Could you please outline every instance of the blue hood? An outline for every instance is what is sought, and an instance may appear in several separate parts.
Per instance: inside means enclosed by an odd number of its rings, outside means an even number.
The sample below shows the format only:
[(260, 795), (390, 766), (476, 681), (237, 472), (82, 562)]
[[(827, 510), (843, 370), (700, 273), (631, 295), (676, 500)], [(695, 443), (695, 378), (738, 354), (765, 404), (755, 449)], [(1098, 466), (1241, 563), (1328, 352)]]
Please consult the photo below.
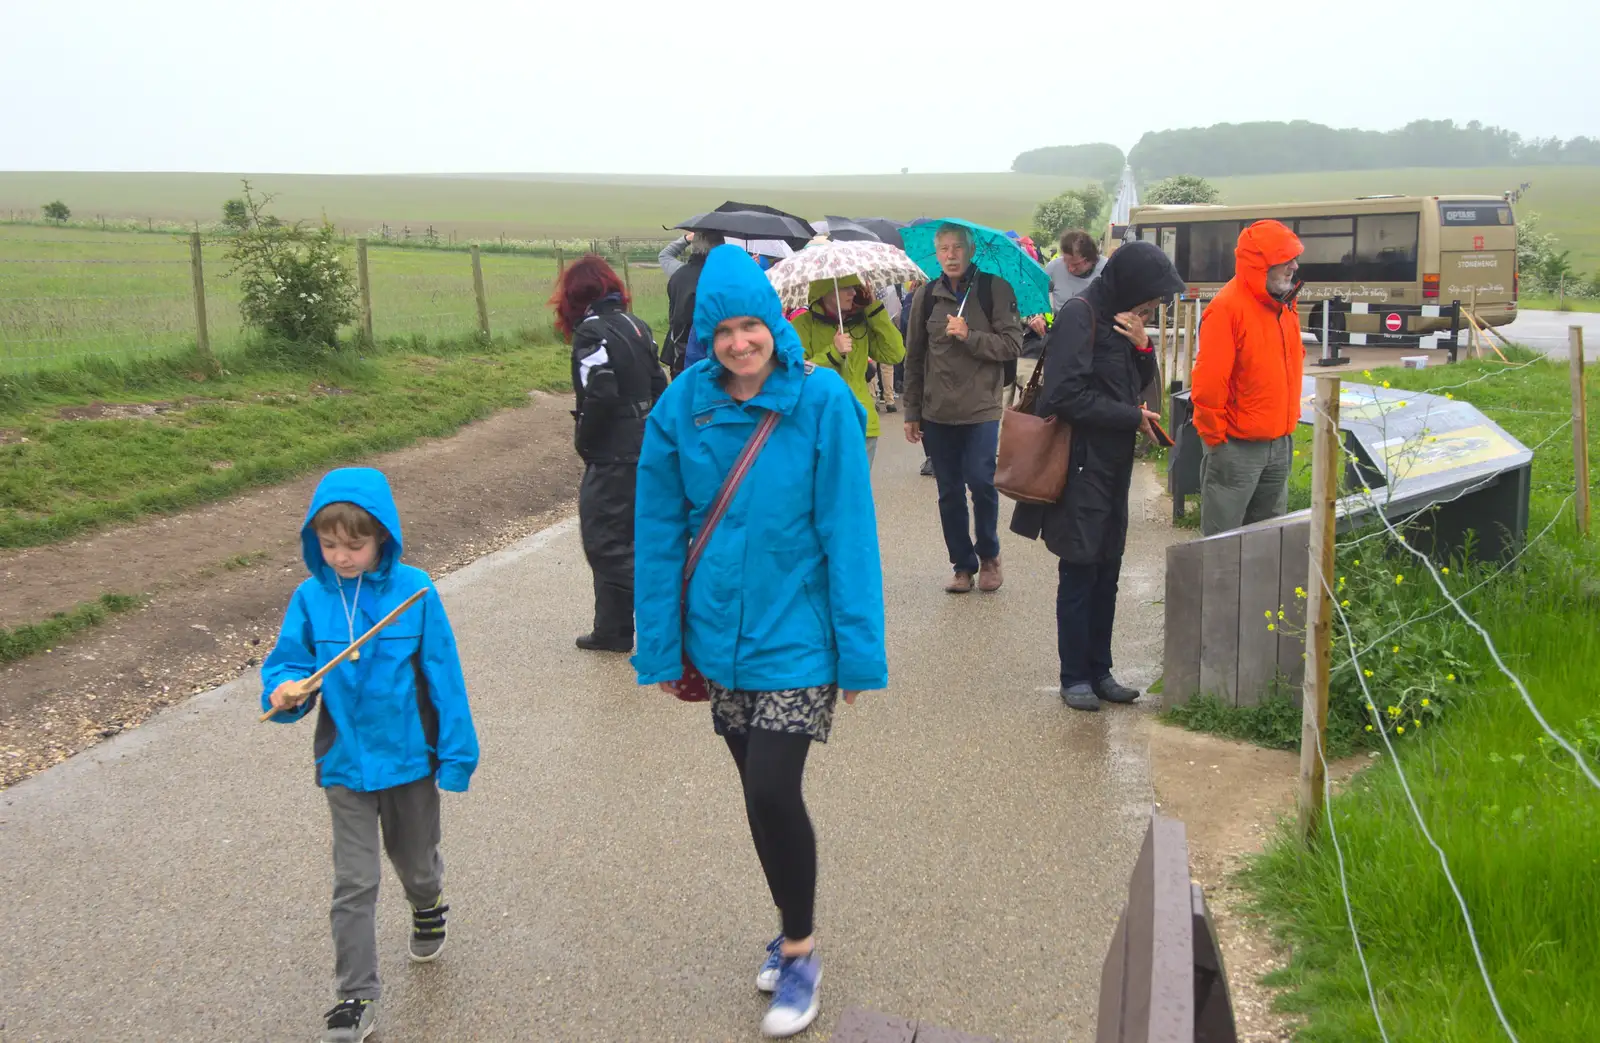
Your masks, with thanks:
[(777, 360), (786, 368), (795, 369), (804, 363), (804, 347), (797, 333), (784, 316), (779, 298), (768, 277), (740, 247), (725, 244), (710, 251), (696, 289), (694, 332), (707, 349), (705, 364), (711, 377), (720, 376), (724, 369), (711, 349), (717, 324), (731, 317), (754, 316), (764, 322), (773, 333)]
[(336, 585), (336, 575), (326, 564), (317, 534), (311, 525), (312, 518), (324, 507), (335, 502), (349, 502), (367, 511), (383, 526), (388, 535), (381, 548), (378, 564), (370, 574), (384, 580), (402, 555), (403, 543), (400, 519), (388, 481), (382, 472), (372, 468), (340, 468), (329, 472), (318, 485), (304, 519), (301, 532), (303, 560), (312, 576), (329, 585)]

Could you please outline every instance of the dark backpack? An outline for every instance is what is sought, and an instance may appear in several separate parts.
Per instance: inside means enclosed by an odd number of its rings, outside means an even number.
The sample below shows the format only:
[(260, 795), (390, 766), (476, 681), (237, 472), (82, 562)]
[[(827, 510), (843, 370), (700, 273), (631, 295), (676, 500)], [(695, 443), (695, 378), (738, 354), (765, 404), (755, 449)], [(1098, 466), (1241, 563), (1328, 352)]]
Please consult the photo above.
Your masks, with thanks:
[[(995, 323), (993, 312), (993, 280), (995, 276), (981, 271), (977, 273), (975, 289), (980, 309), (992, 327)], [(923, 328), (930, 318), (933, 305), (931, 290), (923, 293), (921, 306), (915, 318)], [(1017, 360), (1012, 359), (1004, 362), (1005, 372), (1003, 386), (1010, 386), (1016, 384), (1017, 374)]]

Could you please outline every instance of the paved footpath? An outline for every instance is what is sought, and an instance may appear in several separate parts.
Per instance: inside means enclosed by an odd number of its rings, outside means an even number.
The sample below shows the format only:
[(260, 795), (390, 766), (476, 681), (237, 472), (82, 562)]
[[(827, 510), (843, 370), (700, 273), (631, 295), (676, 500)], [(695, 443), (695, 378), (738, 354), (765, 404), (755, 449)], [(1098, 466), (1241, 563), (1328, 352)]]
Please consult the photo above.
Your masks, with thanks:
[[(764, 1004), (751, 979), (776, 924), (748, 838), (733, 768), (703, 709), (635, 686), (625, 659), (581, 654), (571, 646), (590, 609), (590, 585), (573, 520), (457, 572), (439, 584), (457, 630), (484, 754), (469, 794), (445, 794), (446, 897), (452, 906), (449, 947), (439, 963), (415, 968), (404, 959), (408, 909), (388, 868), (380, 901), (384, 1043), (445, 1040), (754, 1040)], [(832, 743), (814, 752), (807, 793), (820, 836), (819, 936), (825, 956), (822, 1017), (810, 1038), (825, 1039), (842, 1009), (854, 1003), (1012, 1041), (1090, 1039), (1100, 967), (1152, 797), (1140, 707), (1077, 715), (1059, 703), (1054, 674), (1054, 560), (1042, 547), (1003, 533), (1008, 585), (996, 596), (948, 597), (932, 480), (916, 475), (920, 457), (889, 422), (877, 466), (893, 688), (841, 709)], [(255, 678), (206, 694), (0, 795), (0, 893), (7, 895), (6, 944), (0, 948), (0, 1040), (314, 1040), (331, 999), (329, 815), (311, 776), (310, 726), (257, 725)], [(1117, 634), (1121, 674), (1143, 684), (1159, 673), (1163, 548), (1173, 537), (1150, 470), (1138, 472)]]

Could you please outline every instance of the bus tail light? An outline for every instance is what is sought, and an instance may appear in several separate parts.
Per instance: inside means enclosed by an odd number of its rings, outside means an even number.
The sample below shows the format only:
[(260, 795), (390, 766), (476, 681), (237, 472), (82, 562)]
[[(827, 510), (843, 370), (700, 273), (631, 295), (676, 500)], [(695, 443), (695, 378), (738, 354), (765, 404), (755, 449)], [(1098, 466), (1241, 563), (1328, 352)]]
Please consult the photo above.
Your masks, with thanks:
[(1423, 279), (1422, 297), (1425, 299), (1435, 299), (1439, 298), (1440, 278), (1439, 274), (1424, 274)]
[(1515, 304), (1519, 299), (1520, 279), (1520, 271), (1514, 271), (1513, 276), (1513, 294), (1512, 299)]

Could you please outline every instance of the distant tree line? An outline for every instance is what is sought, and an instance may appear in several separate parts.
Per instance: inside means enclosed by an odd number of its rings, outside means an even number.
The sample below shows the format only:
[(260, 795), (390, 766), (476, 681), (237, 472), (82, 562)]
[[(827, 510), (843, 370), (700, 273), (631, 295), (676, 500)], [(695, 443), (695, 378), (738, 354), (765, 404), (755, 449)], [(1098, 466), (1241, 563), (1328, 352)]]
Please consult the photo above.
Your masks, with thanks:
[(1122, 150), (1114, 145), (1103, 143), (1046, 147), (1023, 152), (1013, 162), (1012, 171), (1020, 173), (1079, 177), (1106, 184), (1114, 182), (1121, 176), (1126, 161)]
[[(1126, 158), (1142, 183), (1184, 173), (1213, 178), (1237, 175), (1423, 167), (1464, 167), (1521, 165), (1600, 165), (1600, 138), (1586, 137), (1525, 139), (1511, 131), (1473, 121), (1461, 126), (1450, 120), (1418, 120), (1392, 131), (1338, 129), (1308, 121), (1219, 124), (1209, 127), (1146, 132)], [(1080, 177), (1108, 183), (1120, 175), (1125, 159), (1115, 145), (1099, 143), (1034, 149), (1017, 155), (1012, 168), (1015, 172)]]
[(1418, 167), (1469, 167), (1515, 165), (1600, 164), (1600, 140), (1586, 137), (1525, 140), (1513, 132), (1474, 121), (1462, 126), (1448, 120), (1419, 120), (1393, 131), (1338, 129), (1306, 121), (1223, 124), (1202, 128), (1147, 132), (1129, 154), (1129, 161), (1142, 181), (1184, 173), (1210, 177), (1238, 175)]

